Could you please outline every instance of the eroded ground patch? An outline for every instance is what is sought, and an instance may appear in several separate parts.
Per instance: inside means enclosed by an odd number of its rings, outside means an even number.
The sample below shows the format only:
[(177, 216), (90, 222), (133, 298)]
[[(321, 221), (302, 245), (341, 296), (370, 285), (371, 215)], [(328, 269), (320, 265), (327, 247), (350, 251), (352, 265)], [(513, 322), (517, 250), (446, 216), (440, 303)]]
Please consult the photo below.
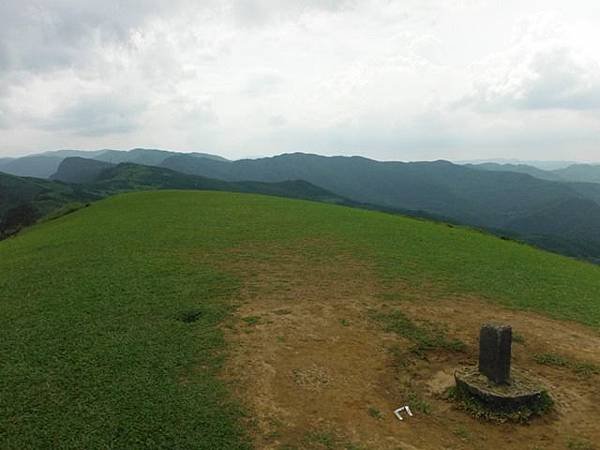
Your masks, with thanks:
[[(238, 306), (233, 321), (225, 327), (230, 344), (230, 356), (223, 375), (249, 412), (248, 423), (256, 448), (275, 449), (335, 448), (364, 449), (553, 449), (584, 448), (600, 440), (599, 374), (574, 371), (573, 366), (541, 364), (539, 355), (555, 354), (567, 359), (600, 366), (600, 337), (593, 331), (577, 324), (552, 320), (533, 313), (508, 310), (476, 298), (449, 298), (441, 300), (426, 290), (401, 286), (409, 300), (392, 300), (388, 286), (379, 283), (374, 267), (339, 251), (333, 259), (331, 247), (322, 255), (319, 251), (320, 241), (282, 248), (240, 248), (221, 256), (223, 267), (241, 277), (244, 284), (240, 295), (233, 300)], [(538, 377), (550, 390), (557, 404), (554, 412), (527, 425), (481, 423), (457, 409), (444, 398), (443, 392), (453, 383), (452, 373), (459, 365), (476, 363), (478, 326), (489, 319), (511, 323), (519, 341), (513, 344), (513, 364)], [(465, 344), (460, 346), (440, 344), (416, 348), (420, 337), (395, 331), (377, 318), (398, 316), (414, 323), (416, 331), (443, 338), (443, 342)], [(401, 423), (393, 414), (394, 408), (409, 404), (415, 415)]]

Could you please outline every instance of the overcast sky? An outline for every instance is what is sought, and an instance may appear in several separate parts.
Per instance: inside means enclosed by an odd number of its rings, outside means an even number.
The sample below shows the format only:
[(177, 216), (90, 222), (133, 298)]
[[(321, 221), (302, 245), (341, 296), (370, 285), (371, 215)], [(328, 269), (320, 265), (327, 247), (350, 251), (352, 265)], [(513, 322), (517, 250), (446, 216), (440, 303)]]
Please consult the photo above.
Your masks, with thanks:
[(206, 151), (232, 158), (261, 156), (296, 151), (326, 154), (359, 154), (383, 160), (510, 158), (600, 160), (600, 4), (597, 0), (397, 0), (204, 0), (0, 0), (0, 157), (63, 148), (83, 149), (148, 147), (187, 151)]

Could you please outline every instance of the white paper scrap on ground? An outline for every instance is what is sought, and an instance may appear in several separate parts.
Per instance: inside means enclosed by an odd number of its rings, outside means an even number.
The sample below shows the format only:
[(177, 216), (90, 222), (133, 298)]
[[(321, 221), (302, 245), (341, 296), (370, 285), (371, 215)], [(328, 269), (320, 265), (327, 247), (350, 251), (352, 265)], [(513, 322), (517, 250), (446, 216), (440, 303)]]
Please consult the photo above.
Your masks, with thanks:
[(394, 413), (399, 420), (402, 421), (403, 421), (403, 417), (401, 416), (400, 412), (404, 410), (408, 415), (412, 417), (413, 415), (408, 405), (406, 405), (395, 410)]

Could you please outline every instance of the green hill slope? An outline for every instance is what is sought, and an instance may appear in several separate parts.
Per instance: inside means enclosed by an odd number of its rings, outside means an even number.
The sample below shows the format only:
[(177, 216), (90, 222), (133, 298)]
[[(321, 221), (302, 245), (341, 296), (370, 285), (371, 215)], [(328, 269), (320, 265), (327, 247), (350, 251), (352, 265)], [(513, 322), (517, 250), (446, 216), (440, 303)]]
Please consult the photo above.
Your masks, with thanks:
[(156, 189), (169, 189), (208, 190), (252, 193), (344, 204), (350, 202), (337, 195), (302, 180), (295, 180), (273, 183), (247, 181), (237, 182), (229, 182), (200, 176), (188, 175), (160, 167), (156, 167), (127, 163), (123, 163), (103, 170), (92, 182), (83, 187), (99, 194), (111, 194), (128, 191)]
[(85, 203), (119, 193), (141, 190), (175, 189), (200, 190), (209, 190), (254, 193), (348, 205), (359, 206), (337, 195), (301, 180), (294, 180), (275, 183), (251, 182), (231, 182), (184, 174), (163, 168), (127, 163), (115, 165), (77, 157), (68, 157), (62, 162), (56, 175), (56, 180), (46, 180), (34, 178), (26, 178), (0, 173), (0, 239), (11, 234), (45, 216), (71, 212)]
[(578, 321), (600, 330), (600, 268), (470, 230), (379, 213), (317, 203), (254, 195), (211, 192), (164, 191), (135, 193), (112, 197), (54, 221), (34, 226), (16, 238), (0, 242), (0, 355), (0, 440), (5, 448), (248, 448), (238, 412), (218, 375), (225, 355), (222, 324), (231, 311), (242, 281), (221, 264), (240, 247), (253, 249), (248, 255), (248, 263), (265, 261), (271, 247), (300, 248), (299, 256), (327, 261), (327, 265), (343, 265), (348, 257), (374, 266), (379, 282), (404, 288), (389, 290), (390, 301), (400, 301), (407, 286), (439, 295), (476, 295), (495, 303)]
[(23, 203), (30, 203), (35, 201), (40, 203), (40, 210), (45, 213), (57, 208), (74, 199), (77, 195), (72, 187), (61, 183), (34, 178), (19, 177), (11, 175), (0, 173), (0, 220), (5, 212)]
[[(495, 171), (457, 165), (444, 161), (402, 163), (398, 162), (382, 162), (360, 157), (325, 157), (317, 155), (294, 153), (252, 160), (218, 161), (175, 154), (160, 165), (182, 172), (230, 181), (247, 180), (274, 182), (290, 179), (302, 179), (356, 202), (387, 208), (420, 211), (436, 216), (446, 217), (456, 222), (483, 228), (498, 233), (516, 233), (519, 239), (553, 250), (559, 249), (568, 255), (600, 260), (598, 233), (588, 231), (599, 229), (600, 204), (596, 203), (597, 196), (593, 187), (573, 186), (562, 182), (539, 179), (529, 174), (505, 171), (506, 166), (498, 166)], [(542, 234), (551, 231), (543, 222), (535, 222), (532, 218), (541, 217), (552, 206), (557, 217), (569, 214), (571, 210), (556, 208), (556, 205), (567, 205), (571, 202), (579, 204), (586, 198), (590, 198), (587, 208), (592, 214), (579, 216), (579, 220), (570, 220), (566, 233)], [(511, 227), (521, 219), (527, 219), (527, 226)]]
[(86, 202), (99, 199), (98, 195), (88, 192), (76, 185), (68, 185), (63, 183), (35, 178), (19, 177), (0, 172), (0, 239), (17, 231), (24, 226), (30, 225), (39, 219), (62, 209), (65, 213), (69, 209), (81, 206), (82, 202)]
[(558, 200), (567, 200), (581, 196), (561, 183), (538, 179), (527, 175), (507, 172), (477, 170), (443, 161), (403, 163), (399, 162), (382, 162), (360, 157), (325, 157), (317, 155), (294, 153), (267, 158), (226, 162), (191, 157), (187, 155), (177, 155), (169, 158), (162, 163), (164, 167), (183, 172), (231, 181), (247, 180), (274, 182), (290, 179), (302, 179), (355, 201), (388, 207), (415, 210), (422, 210), (476, 226), (502, 229), (508, 223), (522, 214), (528, 214)]

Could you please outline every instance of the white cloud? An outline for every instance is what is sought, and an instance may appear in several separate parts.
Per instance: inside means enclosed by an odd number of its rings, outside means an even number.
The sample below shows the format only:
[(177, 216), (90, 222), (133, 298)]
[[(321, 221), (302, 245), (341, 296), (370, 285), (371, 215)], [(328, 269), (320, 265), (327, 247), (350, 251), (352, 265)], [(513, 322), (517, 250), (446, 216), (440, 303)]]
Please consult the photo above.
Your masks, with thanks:
[(241, 91), (244, 94), (252, 96), (269, 95), (277, 91), (280, 87), (284, 85), (285, 80), (281, 74), (277, 70), (267, 69), (255, 69), (246, 75), (245, 84)]
[[(361, 153), (384, 159), (507, 157), (590, 158), (597, 151), (600, 127), (600, 69), (594, 46), (600, 36), (599, 17), (589, 13), (584, 0), (575, 0), (567, 9), (557, 0), (522, 2), (507, 0), (501, 6), (488, 0), (324, 1), (261, 0), (147, 1), (6, 0), (0, 4), (0, 140), (9, 148), (24, 152), (55, 147), (118, 148), (142, 146), (211, 151), (235, 158), (299, 150), (329, 153)], [(553, 15), (535, 13), (545, 7), (557, 7), (560, 13)]]
[(472, 67), (474, 88), (473, 92), (463, 99), (462, 104), (475, 107), (483, 111), (494, 111), (512, 108), (530, 110), (558, 109), (577, 110), (600, 109), (600, 58), (595, 54), (586, 54), (585, 49), (580, 48), (570, 41), (566, 27), (554, 14), (539, 14), (519, 21), (513, 43), (509, 49), (492, 55)]

